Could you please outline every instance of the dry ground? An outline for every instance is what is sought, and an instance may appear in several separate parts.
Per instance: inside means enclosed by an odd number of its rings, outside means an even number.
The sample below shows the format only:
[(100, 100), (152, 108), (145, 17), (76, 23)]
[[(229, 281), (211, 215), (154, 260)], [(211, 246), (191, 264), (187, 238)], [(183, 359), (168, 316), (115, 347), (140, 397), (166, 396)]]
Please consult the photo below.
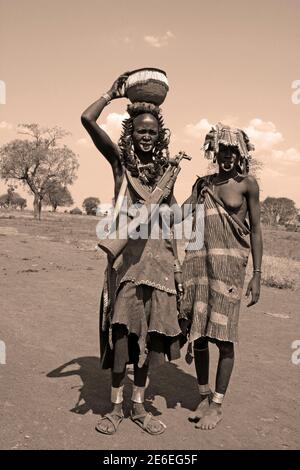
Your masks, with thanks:
[[(187, 415), (197, 402), (197, 390), (193, 365), (188, 366), (183, 359), (164, 366), (151, 378), (147, 394), (147, 406), (155, 415), (161, 415), (168, 428), (163, 435), (154, 437), (148, 435), (127, 418), (115, 436), (102, 436), (93, 430), (99, 415), (107, 411), (109, 406), (109, 372), (99, 369), (98, 322), (98, 305), (105, 261), (102, 255), (94, 251), (96, 218), (91, 217), (45, 214), (45, 219), (40, 223), (33, 221), (29, 213), (8, 220), (6, 212), (0, 215), (0, 263), (1, 283), (0, 312), (0, 339), (6, 343), (7, 353), (6, 365), (0, 364), (0, 449), (278, 449), (300, 449), (299, 392), (299, 375), (300, 367), (291, 363), (291, 343), (300, 337), (298, 305), (299, 291), (285, 290), (263, 287), (260, 303), (251, 310), (242, 305), (240, 325), (240, 343), (236, 350), (236, 364), (224, 408), (224, 420), (215, 431), (196, 430), (187, 420)], [(299, 258), (300, 234), (288, 232), (265, 233), (266, 253)], [(216, 350), (212, 347), (212, 370), (216, 364)], [(130, 393), (130, 383), (127, 379), (126, 398)]]

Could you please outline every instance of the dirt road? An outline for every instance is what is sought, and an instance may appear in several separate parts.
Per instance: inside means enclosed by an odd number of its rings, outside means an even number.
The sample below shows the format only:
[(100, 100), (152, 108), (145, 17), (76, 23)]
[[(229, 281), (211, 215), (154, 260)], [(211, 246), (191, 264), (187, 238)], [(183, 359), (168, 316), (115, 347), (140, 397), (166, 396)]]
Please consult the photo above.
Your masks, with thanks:
[[(0, 449), (269, 449), (300, 449), (299, 396), (299, 379), (300, 365), (294, 365), (291, 360), (293, 340), (300, 339), (297, 292), (263, 288), (260, 304), (249, 310), (243, 304), (240, 325), (240, 343), (236, 350), (236, 364), (224, 408), (224, 421), (213, 431), (196, 430), (186, 418), (197, 402), (197, 391), (193, 364), (189, 367), (183, 359), (163, 367), (151, 379), (147, 394), (147, 409), (161, 416), (168, 428), (162, 436), (149, 436), (128, 419), (124, 420), (116, 436), (103, 436), (93, 430), (97, 417), (109, 409), (109, 373), (99, 369), (98, 324), (98, 305), (105, 259), (95, 252), (78, 248), (72, 245), (29, 234), (2, 224), (0, 232), (1, 287), (0, 308), (1, 315), (0, 338), (6, 345), (6, 364), (0, 364)], [(212, 347), (212, 369), (216, 364), (216, 350)], [(130, 397), (130, 380), (127, 378), (126, 399)]]

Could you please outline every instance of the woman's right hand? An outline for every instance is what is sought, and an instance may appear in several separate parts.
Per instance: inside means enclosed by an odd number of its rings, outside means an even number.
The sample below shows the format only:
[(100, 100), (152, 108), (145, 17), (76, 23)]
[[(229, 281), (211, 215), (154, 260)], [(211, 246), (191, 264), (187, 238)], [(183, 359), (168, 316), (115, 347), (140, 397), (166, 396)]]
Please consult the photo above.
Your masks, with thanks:
[(115, 99), (124, 97), (126, 96), (125, 91), (125, 83), (128, 77), (130, 72), (125, 72), (125, 73), (119, 76), (115, 81), (108, 92), (107, 92), (111, 97), (111, 99)]

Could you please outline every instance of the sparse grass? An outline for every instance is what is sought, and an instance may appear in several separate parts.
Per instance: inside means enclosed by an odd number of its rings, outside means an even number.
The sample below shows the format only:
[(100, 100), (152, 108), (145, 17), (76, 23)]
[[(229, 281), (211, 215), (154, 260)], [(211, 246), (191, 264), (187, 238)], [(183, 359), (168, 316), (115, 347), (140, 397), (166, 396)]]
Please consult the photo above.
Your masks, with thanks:
[[(78, 248), (93, 251), (97, 243), (96, 226), (100, 219), (94, 216), (78, 215), (73, 215), (61, 213), (43, 212), (41, 221), (34, 220), (31, 211), (10, 211), (0, 211), (0, 228), (8, 225), (15, 228), (19, 234), (27, 234), (34, 237), (41, 238), (45, 238), (52, 242), (57, 242), (66, 243)], [(12, 216), (14, 218), (8, 218)]]
[[(0, 229), (6, 230), (8, 236), (12, 230), (20, 234), (24, 233), (37, 238), (45, 238), (50, 241), (66, 243), (81, 249), (94, 251), (97, 241), (96, 226), (99, 221), (98, 217), (82, 215), (75, 215), (65, 214), (60, 212), (54, 213), (44, 211), (40, 222), (34, 220), (31, 211), (25, 209), (23, 212), (17, 211), (0, 210)], [(274, 287), (280, 289), (296, 289), (300, 288), (300, 232), (289, 232), (282, 230), (270, 229), (263, 227), (264, 251), (262, 271), (262, 284), (270, 287)], [(185, 241), (178, 241), (178, 250), (179, 258), (183, 261)], [(252, 263), (250, 254), (247, 270), (247, 279), (252, 273)]]
[[(270, 287), (274, 287), (280, 289), (295, 289), (300, 287), (300, 262), (289, 258), (266, 255), (263, 257), (262, 274), (262, 284)], [(250, 277), (252, 273), (252, 264), (250, 261), (247, 268), (247, 277)]]
[(264, 254), (279, 257), (300, 261), (300, 232), (293, 232), (287, 231), (282, 228), (277, 229), (264, 226), (262, 227), (264, 250)]

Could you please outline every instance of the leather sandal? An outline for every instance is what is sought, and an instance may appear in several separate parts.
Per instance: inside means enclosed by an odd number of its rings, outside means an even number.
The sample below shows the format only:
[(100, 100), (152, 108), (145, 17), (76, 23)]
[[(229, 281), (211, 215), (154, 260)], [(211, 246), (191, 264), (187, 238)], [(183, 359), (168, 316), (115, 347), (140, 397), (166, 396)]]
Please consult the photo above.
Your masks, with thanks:
[[(123, 412), (119, 414), (117, 413), (108, 413), (101, 417), (95, 428), (98, 432), (103, 433), (101, 434), (111, 435), (115, 434), (119, 426), (123, 420), (124, 416)], [(101, 428), (101, 422), (105, 420), (108, 420), (113, 426), (113, 430), (111, 431), (105, 430)]]
[[(166, 425), (161, 421), (156, 418), (149, 412), (149, 413), (137, 415), (133, 415), (131, 412), (131, 417), (132, 421), (142, 428), (145, 431), (151, 435), (157, 435), (162, 434), (165, 430), (166, 429)], [(158, 422), (161, 426), (161, 428), (157, 431), (152, 431), (150, 423), (153, 422)]]

